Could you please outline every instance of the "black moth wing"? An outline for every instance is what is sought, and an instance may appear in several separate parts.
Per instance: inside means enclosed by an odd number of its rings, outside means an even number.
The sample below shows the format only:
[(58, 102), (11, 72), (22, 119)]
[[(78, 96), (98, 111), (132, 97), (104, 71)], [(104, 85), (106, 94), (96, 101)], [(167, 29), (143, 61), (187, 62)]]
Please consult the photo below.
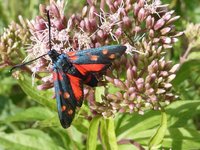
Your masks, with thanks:
[(116, 45), (110, 45), (112, 46), (107, 46), (91, 49), (84, 50), (76, 52), (70, 52), (66, 54), (68, 55), (63, 54), (59, 54), (54, 51), (50, 51), (49, 56), (53, 59), (54, 69), (53, 76), (56, 96), (57, 106), (60, 122), (64, 129), (70, 126), (73, 119), (75, 115), (76, 106), (81, 106), (83, 99), (83, 82), (91, 86), (96, 86), (98, 81), (93, 73), (96, 72), (100, 72), (107, 69), (111, 64), (114, 59), (123, 55), (126, 49), (126, 46)]
[(67, 53), (69, 59), (73, 65), (84, 77), (83, 81), (86, 84), (93, 87), (97, 85), (98, 80), (96, 78), (93, 73), (101, 72), (107, 69), (111, 64), (114, 59), (123, 55), (126, 49), (126, 46), (116, 45), (112, 45), (110, 46), (105, 46), (97, 48), (89, 49), (76, 52), (71, 52)]
[(126, 49), (126, 46), (118, 45), (108, 45), (110, 46), (106, 46), (90, 49), (82, 50), (72, 54), (73, 55), (69, 55), (69, 57), (72, 63), (75, 64), (106, 64), (110, 64), (113, 60), (114, 59), (123, 55)]
[[(54, 69), (53, 76), (55, 90), (56, 96), (57, 106), (59, 117), (61, 124), (64, 128), (66, 128), (70, 126), (75, 114), (76, 106), (80, 106), (79, 107), (82, 105), (83, 97), (83, 82), (81, 79), (66, 72), (66, 69), (64, 65), (61, 65), (64, 63), (65, 65), (65, 57), (62, 57), (63, 53), (60, 58), (54, 65)], [(73, 68), (74, 67), (70, 68), (73, 69)]]

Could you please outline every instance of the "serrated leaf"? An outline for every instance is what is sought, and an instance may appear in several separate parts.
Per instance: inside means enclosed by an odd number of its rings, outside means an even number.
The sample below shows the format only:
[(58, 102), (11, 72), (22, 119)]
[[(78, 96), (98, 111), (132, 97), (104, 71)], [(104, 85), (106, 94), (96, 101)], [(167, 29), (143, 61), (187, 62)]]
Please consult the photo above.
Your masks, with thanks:
[(88, 134), (87, 143), (87, 150), (95, 150), (97, 145), (97, 141), (98, 131), (100, 120), (102, 118), (98, 117), (94, 117), (91, 122), (89, 128), (88, 132), (87, 136)]

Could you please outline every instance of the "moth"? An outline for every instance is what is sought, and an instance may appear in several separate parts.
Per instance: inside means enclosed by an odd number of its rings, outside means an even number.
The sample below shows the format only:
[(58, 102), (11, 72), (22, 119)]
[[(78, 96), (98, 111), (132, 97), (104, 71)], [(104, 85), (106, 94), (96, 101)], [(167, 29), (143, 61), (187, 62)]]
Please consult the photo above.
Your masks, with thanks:
[(68, 128), (71, 124), (75, 115), (76, 107), (81, 107), (83, 100), (83, 84), (93, 87), (97, 86), (98, 80), (95, 75), (95, 74), (106, 70), (111, 65), (112, 61), (118, 58), (124, 54), (126, 50), (126, 46), (118, 45), (112, 45), (89, 49), (85, 50), (73, 51), (66, 53), (59, 53), (55, 50), (51, 48), (51, 33), (50, 26), (51, 28), (49, 13), (47, 10), (48, 25), (49, 27), (49, 41), (50, 49), (48, 53), (41, 56), (28, 62), (18, 65), (14, 66), (11, 70), (16, 68), (21, 67), (42, 57), (47, 55), (51, 58), (53, 65), (53, 79), (55, 91), (57, 106), (58, 114), (60, 122), (63, 128)]

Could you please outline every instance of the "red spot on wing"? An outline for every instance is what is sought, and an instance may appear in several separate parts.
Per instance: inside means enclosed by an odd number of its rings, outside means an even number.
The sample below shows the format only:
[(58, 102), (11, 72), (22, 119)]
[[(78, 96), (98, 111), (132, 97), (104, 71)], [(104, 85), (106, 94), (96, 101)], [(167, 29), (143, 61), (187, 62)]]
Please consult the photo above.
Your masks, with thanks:
[(61, 109), (63, 113), (66, 109), (67, 109), (65, 105), (63, 105)]
[(67, 111), (68, 115), (72, 115), (73, 114), (73, 110), (71, 109)]
[(82, 85), (81, 80), (81, 79), (69, 74), (67, 74), (68, 78), (69, 78), (70, 84), (72, 88), (74, 95), (77, 101), (81, 101), (83, 96), (83, 91), (81, 83)]
[(115, 54), (112, 54), (108, 57), (111, 59), (115, 59)]
[(53, 79), (54, 81), (59, 80), (63, 80), (62, 74), (58, 72), (53, 72)]
[(102, 50), (102, 52), (104, 55), (108, 54), (108, 50), (107, 49), (103, 49), (105, 50)]
[(78, 59), (78, 57), (74, 55), (75, 56), (71, 56), (70, 59), (74, 61)]
[(73, 64), (76, 68), (76, 70), (77, 68), (79, 72), (83, 75), (85, 75), (89, 72), (100, 72), (102, 69), (103, 71), (103, 69), (105, 66), (105, 64)]
[(71, 95), (67, 92), (63, 92), (65, 93), (63, 95), (65, 99), (68, 99), (70, 96)]
[(91, 55), (90, 58), (90, 60), (95, 61), (97, 61), (99, 56), (95, 55)]
[(74, 51), (70, 51), (72, 52), (68, 52), (67, 55), (70, 57), (75, 55), (77, 53)]

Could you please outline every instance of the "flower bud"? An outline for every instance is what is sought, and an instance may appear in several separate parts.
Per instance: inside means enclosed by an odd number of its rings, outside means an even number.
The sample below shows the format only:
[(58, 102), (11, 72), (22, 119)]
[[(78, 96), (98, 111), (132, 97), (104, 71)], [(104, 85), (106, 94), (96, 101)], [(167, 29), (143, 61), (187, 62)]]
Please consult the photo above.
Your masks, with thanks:
[(149, 95), (150, 95), (154, 94), (154, 90), (155, 89), (151, 88), (147, 90), (146, 89), (146, 93)]
[(167, 21), (171, 18), (171, 14), (170, 13), (166, 13), (162, 18), (166, 21)]
[(128, 99), (129, 101), (133, 101), (136, 97), (136, 93), (132, 93), (129, 97)]
[(124, 24), (126, 28), (130, 28), (131, 26), (131, 21), (129, 17), (128, 16), (124, 16), (126, 17), (123, 17), (122, 22), (123, 20), (123, 24)]
[(131, 87), (128, 89), (128, 93), (130, 93), (130, 94), (136, 91), (136, 88), (135, 87)]
[(118, 99), (122, 100), (123, 98), (123, 96), (121, 92), (116, 92), (116, 94), (115, 94), (118, 98)]
[(154, 26), (154, 30), (157, 30), (164, 26), (165, 22), (163, 18), (160, 19), (156, 22)]
[(118, 97), (116, 95), (112, 94), (108, 94), (106, 98), (109, 99), (113, 99), (111, 100), (117, 101), (118, 99)]
[(118, 79), (114, 79), (114, 84), (118, 87), (124, 89), (126, 89), (126, 85), (120, 80)]
[(144, 8), (141, 8), (139, 11), (137, 17), (138, 15), (138, 21), (142, 22), (146, 17)]
[(181, 64), (177, 64), (175, 65), (171, 68), (169, 72), (172, 73), (174, 73), (179, 69), (180, 65)]
[(172, 45), (164, 44), (163, 45), (164, 49), (168, 49), (172, 48)]
[(159, 75), (159, 76), (166, 77), (170, 74), (166, 71), (161, 71)]
[(156, 94), (162, 94), (166, 92), (164, 89), (159, 88), (159, 90), (158, 88)]
[(126, 91), (123, 95), (123, 97), (125, 100), (128, 99), (129, 96), (127, 92)]
[(133, 11), (134, 11), (135, 16), (137, 16), (140, 9), (139, 5), (137, 4), (139, 3), (135, 3)]
[(139, 7), (144, 7), (145, 1), (146, 0), (138, 0), (138, 2), (137, 2)]
[(56, 18), (61, 18), (60, 13), (58, 7), (54, 4), (53, 3), (50, 7), (51, 11)]
[(174, 43), (178, 42), (178, 38), (172, 38), (171, 41), (172, 39), (172, 43)]
[(86, 17), (85, 16), (84, 21), (85, 27), (87, 31), (90, 31), (90, 23), (88, 18)]
[(173, 74), (169, 76), (167, 82), (171, 82), (176, 76), (177, 75)]
[(131, 81), (132, 79), (133, 81), (133, 72), (130, 67), (127, 69), (127, 79)]
[(135, 106), (133, 103), (131, 103), (127, 106), (129, 106), (129, 109), (133, 110)]
[(123, 32), (122, 28), (117, 28), (116, 32), (115, 33), (116, 36), (119, 37), (123, 34)]
[(53, 24), (56, 28), (60, 31), (66, 27), (64, 26), (61, 19), (58, 19), (54, 21)]
[(161, 37), (162, 43), (167, 44), (171, 44), (172, 42), (171, 38), (169, 37)]
[(180, 18), (180, 16), (176, 16), (170, 19), (170, 20), (165, 23), (167, 24), (171, 24)]
[(46, 6), (42, 4), (40, 4), (39, 7), (40, 14), (43, 16), (46, 16)]
[(105, 79), (109, 82), (113, 83), (114, 85), (114, 80), (110, 77), (109, 76), (105, 76)]
[[(152, 39), (154, 36), (154, 31), (155, 30), (151, 29), (149, 31), (149, 35)], [(157, 43), (155, 40), (154, 43), (156, 42), (157, 44), (158, 40)]]
[(88, 6), (84, 6), (82, 10), (82, 17), (84, 17), (88, 14), (87, 13)]
[(164, 28), (160, 31), (161, 33), (161, 35), (165, 35), (171, 31), (171, 28), (170, 27), (166, 27)]
[(172, 84), (170, 83), (164, 83), (164, 88), (168, 89), (172, 87)]
[(153, 18), (149, 15), (146, 19), (146, 26), (149, 30), (150, 29), (153, 27), (154, 23), (154, 18)]
[(178, 37), (183, 35), (185, 33), (183, 32), (179, 32), (172, 37)]

